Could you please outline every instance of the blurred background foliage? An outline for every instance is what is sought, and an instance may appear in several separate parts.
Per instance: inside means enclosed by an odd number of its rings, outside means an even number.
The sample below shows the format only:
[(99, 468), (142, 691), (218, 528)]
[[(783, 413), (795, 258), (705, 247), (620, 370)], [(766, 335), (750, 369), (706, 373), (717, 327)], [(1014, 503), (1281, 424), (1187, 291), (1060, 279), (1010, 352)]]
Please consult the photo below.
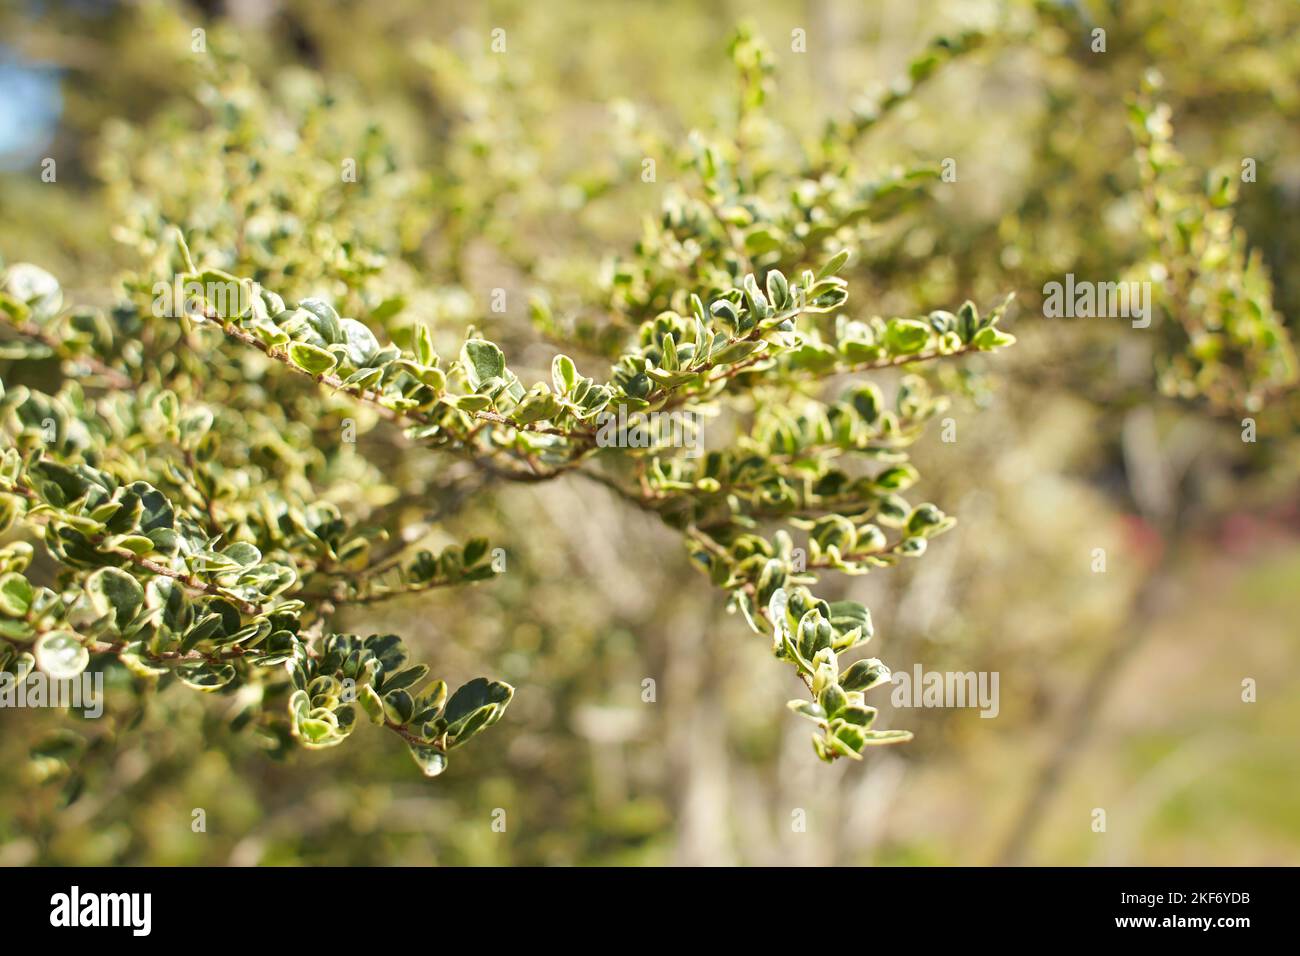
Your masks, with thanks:
[[(930, 432), (914, 450), (928, 493), (962, 520), (919, 564), (833, 583), (827, 596), (865, 600), (877, 621), (879, 651), (897, 671), (998, 671), (1000, 714), (943, 708), (892, 715), (917, 740), (828, 768), (817, 763), (800, 724), (769, 703), (790, 692), (789, 677), (694, 573), (670, 530), (588, 485), (503, 486), (450, 469), (429, 501), (432, 453), (372, 459), (363, 446), (330, 491), (360, 514), (393, 507), (459, 538), (481, 533), (508, 545), (509, 570), (491, 584), (345, 612), (339, 628), (400, 632), (453, 679), (491, 671), (519, 688), (493, 747), (470, 748), (443, 778), (421, 780), (398, 739), (271, 761), (226, 725), (220, 701), (168, 688), (134, 712), (108, 707), (116, 744), (85, 754), (77, 799), (29, 760), (30, 741), (78, 719), (45, 710), (0, 712), (0, 864), (981, 864), (1295, 864), (1300, 858), (1295, 759), (1300, 712), (1299, 403), (1282, 393), (1253, 409), (1259, 441), (1241, 441), (1241, 409), (1162, 396), (1154, 369), (1170, 325), (1042, 318), (1042, 285), (1065, 275), (1116, 282), (1147, 260), (1140, 179), (1126, 103), (1157, 68), (1177, 147), (1195, 171), (1257, 164), (1257, 181), (1240, 184), (1235, 219), (1273, 278), (1273, 304), (1300, 333), (1300, 6), (1289, 0), (793, 2), (533, 3), (13, 0), (0, 13), (0, 252), (62, 276), (70, 300), (109, 305), (115, 278), (149, 274), (163, 222), (185, 222), (192, 247), (287, 294), (334, 296), (341, 312), (382, 317), (391, 335), (428, 320), (449, 355), (475, 323), (522, 365), (550, 363), (533, 298), (601, 353), (600, 279), (590, 265), (630, 250), (673, 189), (673, 160), (693, 127), (735, 127), (739, 92), (727, 41), (742, 20), (771, 45), (774, 70), (763, 113), (737, 132), (777, 152), (803, 144), (813, 156), (827, 123), (893, 82), (936, 36), (984, 36), (866, 130), (854, 152), (864, 170), (956, 158), (957, 179), (902, 192), (893, 208), (854, 226), (865, 250), (850, 266), (851, 313), (910, 314), (1018, 293), (1017, 347), (994, 363), (950, 369), (970, 398), (952, 408), (957, 441)], [(357, 160), (359, 189), (336, 189), (343, 159)], [(277, 192), (267, 209), (243, 200), (267, 181)], [(41, 158), (57, 158), (57, 183), (41, 181)], [(659, 157), (656, 182), (642, 181), (643, 158)], [(488, 306), (494, 288), (508, 290), (504, 315)], [(1242, 702), (1244, 679), (1258, 681), (1258, 702)], [(506, 53), (491, 52), (492, 29), (505, 29)], [(191, 831), (193, 809), (207, 811), (206, 833)], [(1107, 832), (1093, 832), (1094, 808), (1107, 811)]]

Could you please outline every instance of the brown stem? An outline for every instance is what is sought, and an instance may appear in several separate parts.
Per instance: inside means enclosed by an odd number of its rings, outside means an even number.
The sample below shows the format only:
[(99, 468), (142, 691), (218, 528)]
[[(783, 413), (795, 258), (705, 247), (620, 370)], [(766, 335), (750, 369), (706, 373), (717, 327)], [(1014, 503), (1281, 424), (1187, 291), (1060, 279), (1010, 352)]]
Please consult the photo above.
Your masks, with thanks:
[[(200, 580), (188, 572), (181, 572), (125, 549), (104, 546), (104, 534), (86, 535), (88, 542), (103, 553), (120, 557), (139, 568), (155, 575), (171, 578), (192, 591), (222, 598), (235, 604), (243, 614), (251, 616), (261, 612), (262, 606), (237, 597), (218, 585)], [(22, 485), (9, 485), (2, 490), (8, 493), (18, 494), (30, 500), (42, 503), (35, 491)]]
[(69, 351), (65, 342), (57, 336), (31, 323), (15, 321), (8, 312), (4, 313), (10, 327), (21, 336), (38, 342), (46, 346), (63, 361), (81, 363), (103, 378), (110, 387), (120, 389), (128, 389), (134, 387), (134, 383), (130, 377), (93, 356), (76, 354)]

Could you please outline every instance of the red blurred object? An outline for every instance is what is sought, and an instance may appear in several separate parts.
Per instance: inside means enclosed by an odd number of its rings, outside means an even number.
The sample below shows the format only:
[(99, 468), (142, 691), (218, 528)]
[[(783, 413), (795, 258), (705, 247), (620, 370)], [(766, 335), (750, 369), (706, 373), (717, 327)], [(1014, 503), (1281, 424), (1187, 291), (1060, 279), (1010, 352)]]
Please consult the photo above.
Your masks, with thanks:
[(1120, 521), (1126, 550), (1149, 565), (1156, 565), (1164, 554), (1165, 544), (1163, 537), (1156, 528), (1140, 516), (1135, 514), (1122, 515)]
[(1262, 513), (1235, 512), (1227, 516), (1220, 524), (1216, 536), (1216, 545), (1223, 550), (1235, 554), (1241, 554), (1300, 534), (1300, 504), (1290, 502)]

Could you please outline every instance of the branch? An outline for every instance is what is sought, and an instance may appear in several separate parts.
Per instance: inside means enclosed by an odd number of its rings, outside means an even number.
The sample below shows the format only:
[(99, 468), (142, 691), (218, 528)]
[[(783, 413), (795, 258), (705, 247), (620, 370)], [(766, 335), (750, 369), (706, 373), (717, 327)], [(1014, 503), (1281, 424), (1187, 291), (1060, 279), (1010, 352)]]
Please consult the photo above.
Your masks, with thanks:
[(79, 362), (104, 379), (109, 387), (120, 389), (129, 389), (135, 386), (134, 381), (128, 376), (94, 356), (78, 354), (69, 350), (65, 340), (29, 322), (19, 322), (7, 311), (0, 312), (8, 326), (20, 336), (39, 343), (49, 348), (57, 357), (66, 362)]
[[(104, 545), (105, 536), (101, 534), (85, 535), (87, 541), (102, 553), (116, 556), (151, 574), (171, 578), (193, 592), (221, 598), (235, 604), (243, 614), (252, 616), (263, 612), (263, 606), (239, 597), (218, 585), (200, 580), (190, 573), (178, 571), (127, 550)], [(22, 485), (5, 483), (0, 491), (19, 495), (53, 511), (53, 507), (41, 501), (35, 491)], [(45, 519), (45, 514), (32, 514), (30, 508), (24, 515), (33, 520)]]

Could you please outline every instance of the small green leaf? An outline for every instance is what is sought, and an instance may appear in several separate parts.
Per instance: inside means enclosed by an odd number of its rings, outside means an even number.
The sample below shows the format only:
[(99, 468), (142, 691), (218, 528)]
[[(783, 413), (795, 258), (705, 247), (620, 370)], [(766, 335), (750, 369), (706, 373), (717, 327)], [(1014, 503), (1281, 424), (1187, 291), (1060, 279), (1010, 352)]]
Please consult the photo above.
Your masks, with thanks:
[(576, 366), (572, 359), (565, 355), (561, 354), (553, 358), (551, 370), (552, 384), (556, 393), (560, 395), (567, 395), (573, 388), (578, 376)]
[(982, 329), (974, 335), (972, 343), (978, 350), (991, 350), (1012, 345), (1016, 340), (1014, 336), (991, 326)]
[(891, 353), (899, 355), (913, 354), (921, 351), (930, 340), (931, 330), (926, 323), (912, 319), (895, 319), (888, 324), (883, 341)]
[(335, 727), (327, 721), (316, 718), (308, 718), (300, 721), (296, 726), (301, 738), (305, 744), (318, 748), (328, 745), (335, 734)]
[(410, 721), (415, 711), (414, 699), (406, 690), (399, 689), (389, 693), (384, 693), (383, 699), (384, 712), (390, 722), (401, 725)]
[(374, 688), (367, 684), (361, 687), (358, 694), (358, 700), (371, 722), (378, 725), (385, 724), (385, 714), (382, 700)]
[(837, 716), (847, 723), (864, 729), (870, 726), (877, 714), (876, 708), (871, 707), (850, 705), (841, 710)]
[(920, 476), (915, 467), (909, 464), (903, 464), (885, 469), (875, 479), (873, 483), (877, 489), (889, 491), (902, 491), (914, 485)]
[(433, 346), (431, 333), (427, 325), (418, 322), (415, 329), (413, 350), (418, 363), (425, 366), (432, 366), (437, 358)]
[(861, 759), (860, 754), (864, 744), (864, 735), (861, 729), (851, 724), (839, 723), (835, 728), (833, 734), (828, 741), (829, 747), (841, 755), (854, 759)]
[(468, 394), (466, 395), (449, 396), (448, 400), (457, 408), (463, 411), (471, 413), (486, 410), (492, 406), (492, 399), (486, 395)]
[(315, 375), (331, 372), (337, 364), (338, 360), (334, 354), (322, 348), (302, 342), (292, 342), (288, 348), (289, 358), (294, 365), (310, 374)]
[(353, 366), (359, 369), (365, 368), (373, 355), (379, 350), (378, 340), (367, 326), (353, 318), (342, 318), (340, 322), (340, 327), (346, 343), (348, 359)]
[(236, 678), (236, 670), (231, 664), (202, 663), (184, 665), (176, 669), (177, 677), (187, 686), (193, 689), (208, 692), (214, 692), (224, 687)]
[(311, 317), (309, 323), (326, 345), (342, 344), (345, 340), (338, 313), (330, 304), (318, 298), (306, 298), (299, 303), (299, 308), (308, 312)]
[(408, 742), (408, 748), (416, 763), (427, 777), (436, 777), (444, 771), (447, 765), (447, 758), (445, 753), (433, 746)]
[(33, 649), (37, 666), (52, 678), (59, 680), (72, 679), (84, 671), (89, 662), (89, 653), (74, 634), (64, 631), (53, 631), (40, 638)]
[(262, 558), (261, 552), (253, 545), (245, 542), (235, 542), (224, 549), (221, 553), (224, 557), (229, 558), (241, 567), (248, 567), (258, 564)]
[(35, 638), (36, 632), (32, 624), (25, 620), (18, 620), (7, 618), (0, 618), (0, 636), (13, 642), (28, 643)]
[(460, 361), (472, 389), (477, 390), (483, 382), (496, 378), (503, 378), (505, 371), (505, 362), (503, 353), (495, 343), (482, 339), (470, 339), (463, 345)]
[(24, 576), (14, 571), (0, 576), (0, 613), (11, 617), (20, 618), (26, 616), (30, 608), (34, 595), (34, 589)]
[(845, 670), (841, 677), (841, 685), (847, 691), (855, 691), (862, 692), (889, 681), (891, 677), (891, 672), (882, 662), (873, 658), (858, 661)]
[(133, 576), (117, 568), (107, 567), (94, 572), (86, 581), (86, 592), (95, 611), (101, 616), (113, 613), (116, 626), (120, 629), (130, 621), (144, 601), (144, 589)]
[(875, 745), (883, 745), (907, 742), (913, 738), (913, 734), (909, 731), (897, 730), (889, 730), (885, 731), (869, 731), (864, 734), (864, 745), (868, 746)]
[(787, 706), (796, 713), (816, 722), (821, 722), (827, 720), (827, 715), (825, 711), (819, 704), (809, 700), (797, 699), (788, 702)]
[(827, 261), (817, 275), (817, 279), (823, 279), (837, 275), (847, 262), (851, 254), (851, 250), (846, 248), (839, 251)]
[(468, 716), (448, 727), (448, 734), (453, 738), (452, 747), (458, 747), (467, 742), (480, 731), (494, 722), (498, 709), (496, 705), (488, 705), (478, 709)]
[(512, 698), (514, 689), (508, 683), (489, 681), (484, 678), (475, 678), (459, 688), (448, 701), (443, 716), (449, 725), (454, 725), (459, 721), (470, 716), (487, 704), (500, 704), (502, 711)]
[(831, 719), (838, 716), (847, 704), (847, 697), (839, 684), (831, 683), (822, 689), (819, 699), (820, 706)]
[(15, 263), (5, 270), (0, 280), (0, 290), (30, 308), (38, 320), (47, 319), (57, 314), (62, 304), (62, 292), (58, 280), (45, 270), (29, 263)]

